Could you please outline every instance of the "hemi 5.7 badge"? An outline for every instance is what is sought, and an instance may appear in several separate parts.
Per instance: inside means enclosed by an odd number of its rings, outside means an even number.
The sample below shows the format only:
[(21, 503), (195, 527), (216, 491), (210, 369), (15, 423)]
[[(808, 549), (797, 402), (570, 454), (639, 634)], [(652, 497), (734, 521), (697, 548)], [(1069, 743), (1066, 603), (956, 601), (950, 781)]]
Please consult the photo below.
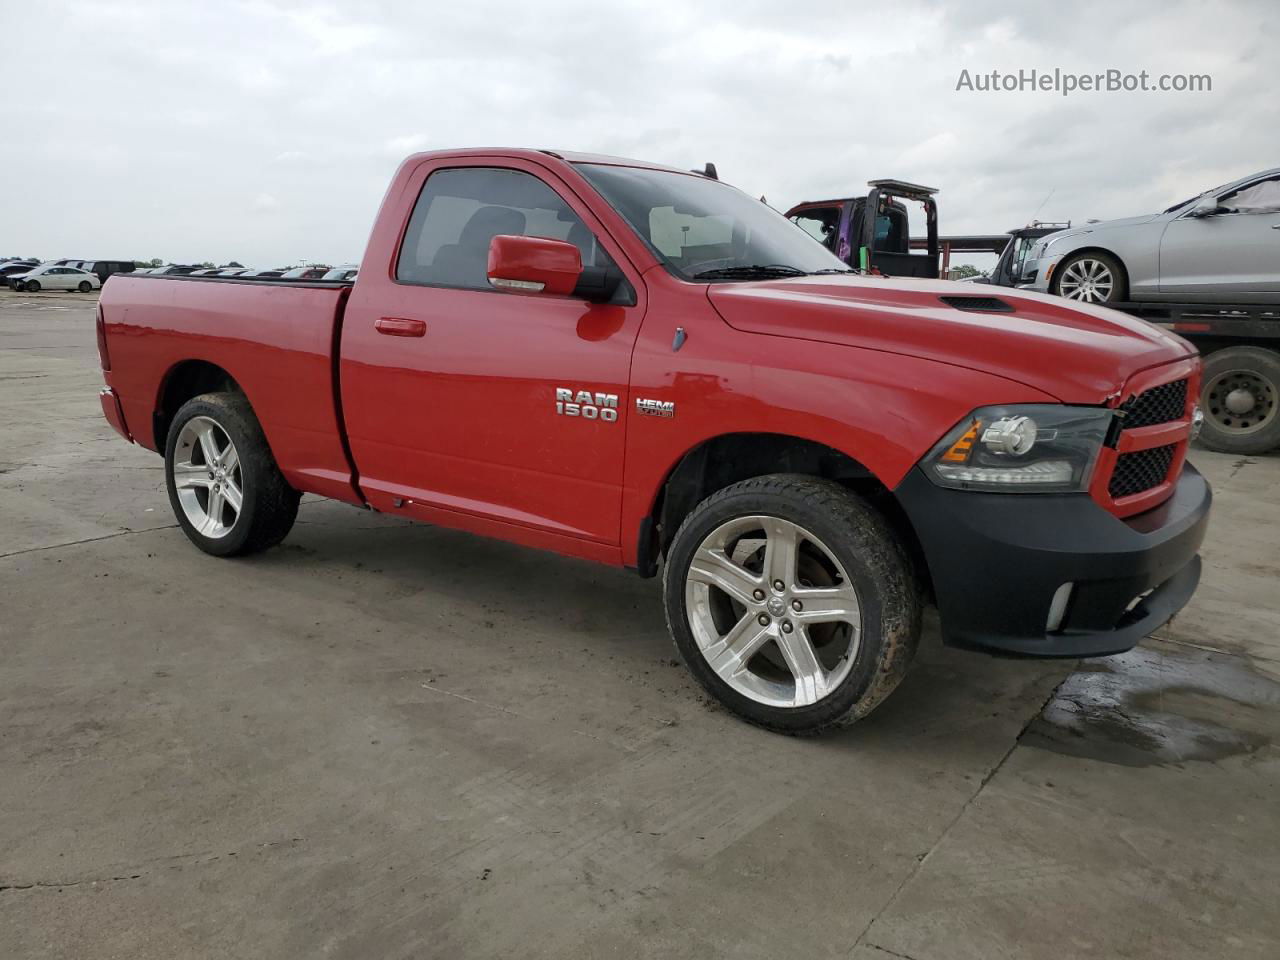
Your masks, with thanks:
[(675, 403), (671, 401), (664, 401), (648, 398), (636, 398), (636, 411), (638, 415), (666, 418), (673, 418), (675, 411)]

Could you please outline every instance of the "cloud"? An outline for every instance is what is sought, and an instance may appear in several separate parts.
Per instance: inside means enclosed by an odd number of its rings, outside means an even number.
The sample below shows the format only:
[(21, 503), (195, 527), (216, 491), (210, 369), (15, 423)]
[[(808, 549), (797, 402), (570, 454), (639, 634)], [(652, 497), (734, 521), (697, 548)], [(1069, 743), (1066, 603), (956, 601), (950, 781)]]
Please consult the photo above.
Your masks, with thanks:
[(429, 139), (425, 134), (419, 133), (391, 137), (383, 143), (383, 152), (402, 159), (405, 155), (426, 149), (429, 143)]
[[(23, 32), (58, 42), (7, 44), (0, 68), (4, 90), (38, 90), (45, 102), (85, 103), (86, 90), (111, 93), (70, 124), (12, 124), (0, 141), (0, 172), (31, 188), (6, 194), (0, 249), (124, 257), (143, 250), (175, 260), (281, 264), (299, 250), (331, 262), (358, 260), (388, 178), (406, 153), (447, 146), (513, 145), (597, 151), (692, 167), (714, 160), (723, 178), (783, 209), (798, 200), (862, 192), (867, 179), (890, 176), (938, 186), (942, 233), (1000, 231), (1026, 221), (1052, 191), (1039, 217), (1076, 220), (1147, 212), (1249, 171), (1280, 165), (1280, 102), (1274, 95), (1270, 68), (1280, 32), (1280, 9), (1272, 2), (1115, 4), (1113, 0), (1081, 0), (1057, 7), (983, 0), (948, 6), (919, 0), (850, 4), (631, 2), (606, 5), (568, 0), (443, 5), (377, 0), (356, 4), (237, 0), (215, 5), (87, 0), (23, 7)], [(1213, 92), (1202, 94), (967, 93), (954, 90), (959, 72), (1057, 68), (1082, 73), (1108, 69), (1212, 74)], [(38, 186), (84, 182), (89, 158), (106, 185), (95, 190), (91, 216), (80, 199)]]

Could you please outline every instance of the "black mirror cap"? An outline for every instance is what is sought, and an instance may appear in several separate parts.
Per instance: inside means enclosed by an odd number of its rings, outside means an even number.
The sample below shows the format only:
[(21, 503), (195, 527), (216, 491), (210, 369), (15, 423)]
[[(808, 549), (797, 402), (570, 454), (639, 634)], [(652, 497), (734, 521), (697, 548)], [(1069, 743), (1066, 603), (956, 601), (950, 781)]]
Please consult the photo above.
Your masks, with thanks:
[(635, 294), (619, 269), (612, 266), (584, 266), (571, 296), (582, 298), (593, 303), (631, 306), (635, 305)]

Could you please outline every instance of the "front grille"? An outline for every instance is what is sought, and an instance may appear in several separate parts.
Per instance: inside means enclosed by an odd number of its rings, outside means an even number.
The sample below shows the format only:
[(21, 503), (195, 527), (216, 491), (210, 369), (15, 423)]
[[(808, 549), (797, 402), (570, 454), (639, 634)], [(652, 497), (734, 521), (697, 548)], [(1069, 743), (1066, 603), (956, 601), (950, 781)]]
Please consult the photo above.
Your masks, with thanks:
[(1166, 423), (1180, 419), (1185, 415), (1188, 382), (1185, 378), (1157, 386), (1133, 397), (1118, 408), (1123, 414), (1122, 428), (1128, 429)]
[(1177, 448), (1177, 443), (1163, 446), (1121, 454), (1117, 459), (1107, 490), (1113, 500), (1143, 492), (1158, 486), (1166, 480)]

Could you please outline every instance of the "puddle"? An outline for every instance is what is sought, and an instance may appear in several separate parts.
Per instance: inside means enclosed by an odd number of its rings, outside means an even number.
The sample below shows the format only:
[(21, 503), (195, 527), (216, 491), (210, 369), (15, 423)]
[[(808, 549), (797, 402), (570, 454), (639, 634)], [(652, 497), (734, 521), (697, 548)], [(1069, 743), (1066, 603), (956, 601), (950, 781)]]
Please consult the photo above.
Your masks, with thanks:
[(1079, 670), (1067, 679), (1022, 736), (1021, 744), (1055, 752), (1129, 766), (1142, 766), (1216, 760), (1235, 755), (1251, 754), (1272, 742), (1280, 727), (1280, 684), (1253, 669), (1246, 658), (1149, 640), (1148, 645), (1117, 656), (1082, 662)]

